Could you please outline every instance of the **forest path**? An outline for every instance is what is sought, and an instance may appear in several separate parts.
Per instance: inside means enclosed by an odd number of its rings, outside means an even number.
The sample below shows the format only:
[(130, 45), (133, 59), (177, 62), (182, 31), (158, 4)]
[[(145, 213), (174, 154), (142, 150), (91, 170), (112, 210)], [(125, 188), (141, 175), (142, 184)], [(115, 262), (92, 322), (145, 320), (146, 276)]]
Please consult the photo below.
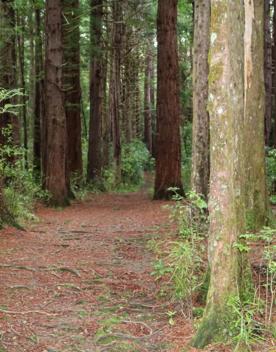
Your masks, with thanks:
[(62, 210), (45, 208), (38, 209), (39, 222), (30, 225), (25, 233), (9, 228), (0, 232), (0, 352), (70, 352), (95, 352), (112, 351), (116, 352), (181, 351), (192, 351), (192, 349), (183, 349), (192, 334), (191, 324), (185, 321), (179, 312), (174, 318), (177, 323), (173, 326), (168, 325), (168, 312), (177, 309), (160, 296), (160, 286), (151, 274), (154, 255), (147, 247), (148, 240), (160, 236), (166, 235), (170, 229), (167, 210), (163, 208), (164, 202), (152, 201), (144, 190), (138, 193), (124, 194), (105, 194), (93, 195), (86, 201), (73, 203), (71, 207)]

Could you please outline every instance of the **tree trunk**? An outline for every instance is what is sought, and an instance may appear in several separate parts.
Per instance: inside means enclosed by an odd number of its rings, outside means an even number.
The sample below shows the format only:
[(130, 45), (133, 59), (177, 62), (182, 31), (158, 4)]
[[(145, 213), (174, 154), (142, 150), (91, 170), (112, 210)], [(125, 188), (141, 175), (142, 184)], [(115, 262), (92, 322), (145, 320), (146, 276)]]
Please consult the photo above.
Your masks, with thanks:
[[(15, 21), (14, 2), (11, 0), (5, 0), (7, 1), (0, 0), (0, 71), (0, 87), (9, 90), (16, 89), (16, 69), (15, 30)], [(19, 144), (19, 123), (16, 115), (8, 112), (6, 112), (1, 115), (0, 124), (0, 145), (6, 144), (9, 138), (3, 131), (10, 126), (11, 128), (11, 135), (13, 144)], [(14, 104), (16, 99), (8, 99), (1, 102), (1, 106), (8, 104)]]
[(136, 128), (135, 138), (139, 139), (143, 138), (144, 130), (143, 132), (142, 124), (143, 124), (141, 112), (141, 108), (142, 104), (141, 100), (140, 83), (140, 75), (139, 77), (140, 71), (140, 61), (139, 52), (136, 52), (134, 58), (134, 71), (133, 69), (134, 78), (133, 82), (134, 82), (133, 100), (134, 104), (133, 106), (134, 114), (134, 121), (135, 121), (134, 125)]
[(144, 88), (144, 140), (149, 151), (152, 155), (152, 102), (151, 100), (152, 96), (151, 92), (152, 68), (153, 63), (152, 60), (152, 51), (150, 47), (151, 43), (152, 42), (150, 42), (147, 49), (145, 61), (145, 65)]
[(273, 112), (274, 122), (274, 138), (272, 144), (274, 147), (275, 149), (276, 147), (276, 0), (274, 0), (273, 5), (274, 10), (273, 19), (273, 64), (273, 74), (272, 76), (273, 80), (272, 84), (273, 90), (274, 110)]
[(102, 155), (102, 129), (103, 109), (104, 87), (103, 64), (102, 39), (102, 30), (103, 8), (103, 0), (91, 0), (91, 50), (90, 79), (90, 115), (89, 138), (88, 163), (87, 178), (88, 182), (94, 180), (100, 177), (102, 169), (102, 164), (103, 160)]
[(261, 0), (257, 0), (251, 1), (247, 0), (245, 4), (245, 89), (244, 93), (245, 99), (245, 114), (244, 121), (245, 125), (246, 171), (246, 189), (247, 187), (246, 209), (247, 227), (253, 230), (260, 230), (265, 224), (267, 213), (266, 188), (265, 159), (265, 140), (263, 132), (265, 123), (263, 117), (265, 113), (265, 104), (264, 67), (263, 22), (264, 24), (264, 8)]
[(104, 69), (104, 107), (103, 113), (102, 130), (102, 161), (102, 165), (103, 169), (108, 167), (109, 163), (110, 155), (110, 143), (111, 137), (110, 139), (111, 132), (110, 134), (111, 128), (111, 123), (108, 104), (108, 91), (107, 87), (109, 67), (108, 61), (110, 56), (108, 51), (106, 51), (105, 56), (103, 69)]
[(245, 157), (243, 148), (244, 138), (244, 8), (242, 0), (211, 0), (211, 37), (210, 60), (209, 89), (210, 137), (210, 157), (211, 163), (209, 208), (210, 216), (209, 256), (210, 268), (210, 283), (204, 316), (193, 343), (195, 347), (201, 348), (212, 342), (228, 338), (224, 335), (229, 329), (229, 325), (233, 319), (234, 312), (228, 306), (229, 298), (239, 296), (239, 252), (234, 246), (239, 236), (245, 229), (245, 193), (243, 180)]
[(179, 194), (184, 194), (181, 177), (181, 154), (180, 131), (180, 108), (179, 75), (176, 28), (177, 16), (177, 0), (158, 0), (157, 28), (158, 54), (157, 97), (157, 129), (156, 152), (156, 165), (155, 188), (154, 199), (169, 198), (173, 192), (167, 189), (173, 187), (177, 188)]
[(79, 0), (62, 0), (63, 21), (62, 28), (64, 55), (62, 73), (63, 88), (65, 95), (65, 107), (68, 145), (67, 146), (67, 157), (69, 178), (73, 174), (82, 175), (82, 155), (81, 132), (81, 97), (80, 74), (80, 21)]
[(111, 67), (110, 88), (110, 112), (112, 124), (113, 148), (114, 158), (116, 170), (116, 184), (119, 184), (121, 181), (121, 148), (120, 125), (120, 76), (121, 56), (122, 34), (122, 8), (121, 4), (117, 1), (113, 0), (112, 4), (113, 16), (113, 51)]
[(124, 61), (123, 87), (122, 112), (123, 127), (125, 140), (126, 143), (130, 143), (133, 137), (132, 124), (132, 111), (131, 107), (132, 99), (132, 76), (131, 78), (133, 66), (132, 59), (132, 52), (133, 48), (132, 41), (132, 30), (127, 29), (125, 35)]
[(203, 196), (207, 199), (209, 188), (209, 177), (210, 173), (209, 156), (209, 114), (207, 110), (208, 98), (208, 79), (209, 69), (208, 64), (209, 42), (210, 16), (210, 0), (195, 0), (194, 39), (193, 68), (193, 140), (192, 147), (193, 151), (192, 156), (192, 177), (191, 175), (192, 188), (195, 192)]
[(23, 127), (23, 140), (24, 154), (25, 168), (28, 169), (28, 136), (27, 113), (27, 98), (26, 94), (25, 71), (25, 50), (24, 46), (25, 28), (24, 17), (22, 18), (17, 12), (17, 43), (18, 51), (19, 75), (20, 84), (22, 95), (21, 100), (22, 108), (21, 113), (22, 111)]
[(58, 206), (68, 205), (68, 197), (69, 193), (68, 184), (68, 176), (66, 159), (67, 155), (67, 141), (66, 118), (64, 104), (64, 96), (62, 88), (62, 69), (63, 61), (62, 38), (62, 13), (61, 0), (46, 0), (46, 38), (45, 77), (45, 108), (46, 130), (45, 161), (45, 185), (51, 196), (51, 204)]
[(270, 142), (271, 131), (272, 117), (272, 50), (271, 27), (271, 8), (270, 1), (264, 1), (264, 66), (265, 88), (265, 127), (264, 125), (265, 131), (265, 140), (267, 146)]
[(34, 114), (33, 137), (33, 165), (35, 174), (39, 179), (41, 172), (41, 125), (44, 120), (43, 87), (43, 50), (42, 45), (41, 24), (41, 20), (40, 9), (35, 9), (35, 82), (34, 105)]

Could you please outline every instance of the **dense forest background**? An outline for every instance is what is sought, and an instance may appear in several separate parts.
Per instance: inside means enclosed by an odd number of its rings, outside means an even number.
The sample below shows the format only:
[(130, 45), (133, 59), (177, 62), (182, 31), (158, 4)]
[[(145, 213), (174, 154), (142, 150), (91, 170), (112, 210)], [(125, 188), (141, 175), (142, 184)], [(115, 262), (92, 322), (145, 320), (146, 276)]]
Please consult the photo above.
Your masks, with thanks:
[[(150, 197), (156, 200), (174, 200), (172, 214), (178, 225), (181, 239), (175, 242), (168, 257), (160, 255), (154, 271), (158, 279), (170, 274), (175, 286), (174, 297), (191, 305), (196, 293), (200, 296), (205, 309), (192, 344), (200, 348), (217, 341), (224, 341), (234, 334), (236, 351), (247, 351), (258, 334), (269, 340), (275, 333), (274, 305), (275, 301), (275, 215), (273, 211), (276, 201), (276, 1), (170, 0), (0, 0), (0, 222), (20, 228), (35, 217), (33, 209), (39, 200), (50, 206), (62, 208), (92, 192), (135, 192), (145, 183), (150, 182)], [(263, 254), (258, 276), (265, 275), (265, 282), (260, 285), (247, 254), (257, 241)]]

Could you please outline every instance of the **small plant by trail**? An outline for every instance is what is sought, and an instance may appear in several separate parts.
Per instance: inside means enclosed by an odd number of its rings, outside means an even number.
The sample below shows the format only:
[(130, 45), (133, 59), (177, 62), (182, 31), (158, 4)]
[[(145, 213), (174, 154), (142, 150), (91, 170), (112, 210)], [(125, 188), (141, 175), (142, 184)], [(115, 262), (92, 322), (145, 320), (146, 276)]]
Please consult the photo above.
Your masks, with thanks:
[(207, 204), (202, 198), (193, 192), (188, 192), (188, 201), (178, 195), (175, 189), (169, 189), (175, 193), (173, 205), (167, 206), (171, 213), (170, 218), (172, 222), (177, 224), (177, 236), (171, 237), (158, 247), (164, 248), (159, 253), (159, 257), (154, 266), (153, 274), (157, 280), (162, 279), (167, 289), (167, 293), (180, 302), (183, 307), (183, 311), (188, 317), (193, 317), (193, 298), (195, 294), (202, 295), (202, 289), (205, 284), (206, 261), (204, 261), (205, 246), (204, 242), (206, 238), (207, 224)]

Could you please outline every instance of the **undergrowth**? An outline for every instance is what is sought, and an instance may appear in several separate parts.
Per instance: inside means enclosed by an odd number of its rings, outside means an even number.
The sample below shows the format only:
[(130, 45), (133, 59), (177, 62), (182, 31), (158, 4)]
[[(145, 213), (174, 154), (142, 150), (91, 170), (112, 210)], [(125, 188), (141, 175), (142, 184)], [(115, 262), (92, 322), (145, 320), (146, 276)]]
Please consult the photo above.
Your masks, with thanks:
[[(154, 265), (154, 270), (152, 273), (158, 281), (162, 279), (164, 289), (163, 293), (180, 302), (183, 307), (183, 311), (188, 317), (193, 317), (193, 306), (192, 302), (195, 294), (202, 295), (204, 289), (206, 278), (205, 274), (206, 270), (206, 265), (204, 259), (206, 234), (207, 218), (206, 212), (207, 204), (203, 199), (193, 192), (188, 193), (188, 201), (184, 200), (181, 196), (178, 195), (175, 189), (170, 190), (175, 191), (174, 204), (168, 206), (171, 214), (170, 218), (172, 222), (177, 224), (178, 229), (177, 236), (173, 235), (158, 246), (163, 249), (156, 252), (158, 258)], [(153, 243), (148, 244), (153, 248)]]
[(6, 139), (6, 144), (1, 147), (0, 152), (0, 171), (3, 183), (3, 194), (5, 202), (5, 206), (7, 210), (16, 223), (19, 223), (30, 220), (35, 220), (36, 218), (33, 211), (35, 200), (44, 200), (48, 197), (47, 192), (41, 190), (41, 185), (36, 182), (34, 178), (31, 170), (25, 169), (23, 163), (24, 149), (14, 144), (12, 140), (12, 136), (11, 127), (8, 127), (2, 131)]
[(121, 192), (131, 192), (136, 191), (140, 188), (144, 181), (144, 171), (154, 171), (154, 160), (151, 156), (146, 146), (142, 141), (135, 139), (130, 143), (126, 143), (122, 145), (121, 164), (121, 182), (118, 184), (116, 184), (116, 177), (115, 168), (113, 165), (103, 170), (100, 178), (92, 183), (86, 186), (86, 189), (93, 192), (108, 192), (112, 191)]
[[(175, 194), (173, 205), (169, 205), (171, 221), (177, 224), (177, 235), (170, 234), (164, 241), (149, 240), (148, 248), (154, 251), (157, 259), (153, 265), (152, 275), (161, 283), (161, 295), (181, 303), (182, 310), (186, 317), (194, 318), (195, 327), (199, 325), (203, 313), (209, 285), (209, 275), (207, 255), (207, 240), (208, 226), (207, 205), (203, 199), (193, 192), (189, 192), (186, 200)], [(254, 345), (258, 345), (276, 337), (275, 307), (276, 295), (276, 228), (267, 226), (257, 233), (244, 233), (234, 246), (242, 253), (248, 254), (253, 250), (257, 251), (257, 264), (252, 263), (253, 285), (243, 296), (230, 296), (226, 309), (231, 312), (230, 328), (227, 332), (227, 338), (238, 350), (242, 346), (248, 351)], [(170, 316), (170, 321), (174, 320)]]

